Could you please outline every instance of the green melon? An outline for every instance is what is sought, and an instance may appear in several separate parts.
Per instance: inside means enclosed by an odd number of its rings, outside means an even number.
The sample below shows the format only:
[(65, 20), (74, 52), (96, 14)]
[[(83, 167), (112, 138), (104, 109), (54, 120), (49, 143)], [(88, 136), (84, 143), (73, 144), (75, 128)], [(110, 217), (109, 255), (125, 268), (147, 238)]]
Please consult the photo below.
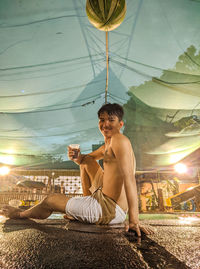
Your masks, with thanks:
[(119, 26), (122, 22), (125, 17), (126, 11), (126, 4), (125, 0), (87, 0), (86, 5), (86, 12), (90, 23), (100, 30), (105, 31), (109, 31), (113, 30)]

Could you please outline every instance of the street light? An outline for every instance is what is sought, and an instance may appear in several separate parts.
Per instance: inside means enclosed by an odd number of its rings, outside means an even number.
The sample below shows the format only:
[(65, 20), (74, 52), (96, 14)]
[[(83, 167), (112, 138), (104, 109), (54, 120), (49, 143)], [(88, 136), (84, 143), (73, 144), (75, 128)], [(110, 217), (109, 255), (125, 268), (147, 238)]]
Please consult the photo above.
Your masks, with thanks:
[(2, 166), (1, 168), (0, 166), (0, 176), (4, 176), (8, 174), (9, 174), (10, 170), (10, 168), (6, 166)]
[(182, 163), (179, 163), (174, 166), (175, 171), (179, 173), (180, 174), (186, 173), (187, 171), (187, 166), (186, 165)]

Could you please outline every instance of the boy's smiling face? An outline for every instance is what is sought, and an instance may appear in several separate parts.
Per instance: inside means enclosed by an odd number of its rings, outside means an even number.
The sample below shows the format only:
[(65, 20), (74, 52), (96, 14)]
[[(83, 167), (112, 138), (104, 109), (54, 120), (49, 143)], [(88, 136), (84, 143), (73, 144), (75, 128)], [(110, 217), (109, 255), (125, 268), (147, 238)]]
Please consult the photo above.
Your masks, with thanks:
[(111, 138), (114, 134), (119, 133), (123, 125), (123, 121), (120, 121), (118, 117), (114, 114), (109, 115), (107, 112), (104, 112), (100, 114), (99, 121), (99, 129), (102, 134), (106, 139)]

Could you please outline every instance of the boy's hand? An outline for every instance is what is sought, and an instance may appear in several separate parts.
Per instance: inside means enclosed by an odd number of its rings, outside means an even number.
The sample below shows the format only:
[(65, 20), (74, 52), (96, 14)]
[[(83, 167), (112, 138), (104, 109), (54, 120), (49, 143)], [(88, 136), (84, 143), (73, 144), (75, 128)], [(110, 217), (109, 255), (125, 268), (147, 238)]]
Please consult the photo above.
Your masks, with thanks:
[[(76, 153), (75, 155), (74, 149), (72, 149), (69, 145), (68, 148), (68, 158), (72, 161), (73, 161), (79, 165), (80, 165), (82, 159), (80, 151), (80, 149), (76, 149)], [(76, 156), (75, 158), (73, 157)]]
[(154, 233), (148, 226), (141, 226), (138, 222), (137, 224), (133, 223), (129, 222), (131, 223), (126, 224), (125, 227), (126, 232), (135, 232), (138, 237), (141, 237), (141, 234), (150, 235)]

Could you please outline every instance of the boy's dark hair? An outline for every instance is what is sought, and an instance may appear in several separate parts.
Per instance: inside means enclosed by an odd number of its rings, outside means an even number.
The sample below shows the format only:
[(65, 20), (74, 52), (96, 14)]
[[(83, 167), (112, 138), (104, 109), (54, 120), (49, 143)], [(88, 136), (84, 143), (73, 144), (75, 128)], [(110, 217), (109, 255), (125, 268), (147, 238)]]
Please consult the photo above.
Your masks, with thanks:
[(109, 113), (107, 114), (110, 115), (116, 115), (118, 117), (119, 121), (121, 121), (123, 117), (124, 113), (123, 108), (122, 106), (116, 103), (110, 104), (112, 103), (109, 103), (104, 105), (99, 109), (98, 114), (98, 118), (100, 118), (100, 114), (104, 113), (105, 112)]

